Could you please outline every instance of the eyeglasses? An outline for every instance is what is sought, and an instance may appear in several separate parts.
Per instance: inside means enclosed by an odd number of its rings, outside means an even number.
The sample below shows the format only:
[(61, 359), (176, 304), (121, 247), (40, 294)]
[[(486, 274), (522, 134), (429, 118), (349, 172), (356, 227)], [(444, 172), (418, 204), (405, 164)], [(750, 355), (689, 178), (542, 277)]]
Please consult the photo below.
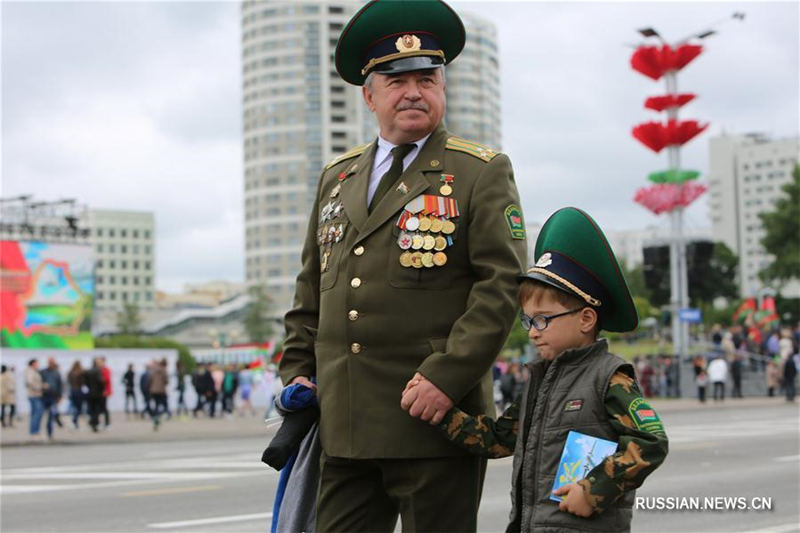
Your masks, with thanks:
[(585, 307), (582, 307), (560, 313), (551, 315), (538, 314), (531, 317), (525, 314), (521, 314), (520, 318), (523, 328), (529, 331), (532, 327), (539, 331), (544, 331), (548, 326), (552, 319), (575, 313), (580, 311)]

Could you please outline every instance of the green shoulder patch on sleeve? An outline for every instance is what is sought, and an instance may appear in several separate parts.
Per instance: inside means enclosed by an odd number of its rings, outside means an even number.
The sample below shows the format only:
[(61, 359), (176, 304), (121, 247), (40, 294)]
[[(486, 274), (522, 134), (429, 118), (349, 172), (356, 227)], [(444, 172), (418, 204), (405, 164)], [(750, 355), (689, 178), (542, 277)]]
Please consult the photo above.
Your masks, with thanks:
[(638, 397), (631, 402), (628, 407), (628, 412), (636, 427), (641, 430), (651, 433), (664, 433), (663, 424), (654, 409), (648, 404), (644, 398)]
[(458, 137), (449, 137), (446, 144), (446, 149), (463, 152), (473, 156), (486, 162), (491, 161), (498, 153), (484, 145), (477, 143)]
[(325, 166), (325, 170), (326, 170), (339, 163), (346, 160), (360, 155), (369, 147), (371, 143), (364, 143), (366, 144), (359, 145), (338, 156), (332, 160)]
[(519, 207), (511, 203), (505, 210), (505, 218), (513, 239), (525, 240), (526, 234), (523, 215)]

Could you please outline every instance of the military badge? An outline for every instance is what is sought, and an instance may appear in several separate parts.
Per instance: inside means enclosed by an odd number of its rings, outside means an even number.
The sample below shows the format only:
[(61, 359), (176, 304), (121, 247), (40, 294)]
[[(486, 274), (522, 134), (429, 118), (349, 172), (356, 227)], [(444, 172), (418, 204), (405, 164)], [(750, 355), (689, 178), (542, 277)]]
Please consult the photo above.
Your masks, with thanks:
[(422, 44), (420, 39), (416, 35), (410, 34), (405, 34), (398, 38), (395, 43), (396, 48), (400, 53), (407, 52), (412, 52), (420, 50)]
[(663, 424), (657, 414), (644, 398), (640, 397), (633, 400), (628, 407), (628, 411), (635, 425), (639, 429), (653, 433), (664, 433)]
[(535, 265), (536, 267), (545, 268), (551, 264), (552, 264), (552, 256), (550, 252), (546, 252), (538, 259)]
[(507, 207), (505, 211), (505, 218), (513, 239), (525, 240), (526, 234), (522, 213), (519, 207), (512, 204)]
[(565, 405), (564, 412), (576, 411), (581, 410), (583, 405), (583, 399), (576, 399), (574, 400), (568, 400)]

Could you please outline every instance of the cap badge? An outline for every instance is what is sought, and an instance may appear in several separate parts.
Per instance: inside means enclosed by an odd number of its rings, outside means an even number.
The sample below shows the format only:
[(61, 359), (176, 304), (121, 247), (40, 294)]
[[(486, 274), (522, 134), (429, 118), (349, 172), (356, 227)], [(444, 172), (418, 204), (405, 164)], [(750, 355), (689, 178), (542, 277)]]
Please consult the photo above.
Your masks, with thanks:
[(550, 252), (546, 252), (540, 256), (535, 265), (537, 267), (544, 268), (552, 264), (552, 258)]
[(398, 52), (410, 52), (419, 51), (421, 48), (421, 40), (415, 35), (410, 34), (406, 34), (398, 38), (395, 43)]

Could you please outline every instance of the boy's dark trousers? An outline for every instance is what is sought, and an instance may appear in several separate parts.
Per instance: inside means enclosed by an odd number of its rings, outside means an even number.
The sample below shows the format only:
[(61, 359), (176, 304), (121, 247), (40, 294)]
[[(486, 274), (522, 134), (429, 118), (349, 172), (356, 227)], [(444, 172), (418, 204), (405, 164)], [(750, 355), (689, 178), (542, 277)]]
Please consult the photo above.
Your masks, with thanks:
[(102, 411), (105, 398), (89, 397), (87, 400), (87, 405), (90, 419), (89, 423), (92, 428), (92, 430), (96, 432), (99, 424), (99, 416)]
[(698, 398), (700, 402), (705, 402), (706, 398), (706, 386), (698, 386)]

